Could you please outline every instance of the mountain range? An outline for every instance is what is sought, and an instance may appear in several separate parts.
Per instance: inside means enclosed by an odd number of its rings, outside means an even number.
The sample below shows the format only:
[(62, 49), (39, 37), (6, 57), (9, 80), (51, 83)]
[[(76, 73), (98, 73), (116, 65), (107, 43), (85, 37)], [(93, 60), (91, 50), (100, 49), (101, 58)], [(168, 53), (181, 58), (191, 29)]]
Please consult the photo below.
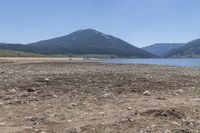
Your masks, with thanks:
[(186, 43), (164, 43), (156, 44), (145, 47), (142, 48), (142, 49), (147, 51), (162, 58), (200, 58), (200, 39), (197, 39), (190, 41)]
[(196, 39), (187, 43), (183, 46), (179, 48), (173, 49), (166, 54), (165, 55), (164, 57), (167, 58), (199, 58), (200, 56), (200, 39)]
[(180, 48), (181, 47), (185, 45), (185, 43), (158, 43), (148, 46), (142, 48), (142, 49), (147, 51), (151, 53), (160, 57), (165, 57), (167, 53), (174, 49)]
[(51, 55), (108, 55), (112, 57), (126, 57), (145, 58), (149, 58), (156, 57), (156, 56), (146, 51), (136, 47), (118, 38), (97, 31), (92, 29), (86, 29), (84, 30), (80, 30), (72, 33), (68, 35), (51, 39), (28, 44), (25, 45), (21, 44), (11, 44), (1, 43), (0, 45), (0, 49), (14, 50), (18, 51), (22, 51), (40, 54)]
[(31, 53), (30, 55), (34, 54), (45, 55), (51, 55), (78, 56), (92, 56), (97, 55), (105, 57), (109, 57), (132, 58), (154, 58), (158, 57), (163, 58), (195, 58), (200, 57), (200, 38), (186, 43), (158, 43), (148, 46), (141, 48), (131, 45), (131, 44), (116, 37), (109, 35), (103, 33), (92, 29), (86, 29), (84, 30), (80, 30), (72, 33), (68, 35), (55, 38), (47, 40), (44, 40), (28, 44), (14, 44), (0, 43), (0, 49), (6, 50), (17, 51), (21, 51)]

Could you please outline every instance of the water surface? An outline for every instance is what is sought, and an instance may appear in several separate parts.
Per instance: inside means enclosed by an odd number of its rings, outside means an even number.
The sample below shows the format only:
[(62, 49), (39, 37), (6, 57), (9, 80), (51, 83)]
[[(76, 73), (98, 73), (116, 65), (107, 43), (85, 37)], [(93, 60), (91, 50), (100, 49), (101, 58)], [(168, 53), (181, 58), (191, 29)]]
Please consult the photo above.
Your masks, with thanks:
[(175, 66), (192, 67), (200, 67), (200, 58), (187, 58), (181, 59), (183, 58), (179, 59), (161, 59), (155, 58), (157, 59), (153, 58), (155, 59), (105, 59), (104, 58), (103, 63), (110, 64), (147, 64), (164, 65)]

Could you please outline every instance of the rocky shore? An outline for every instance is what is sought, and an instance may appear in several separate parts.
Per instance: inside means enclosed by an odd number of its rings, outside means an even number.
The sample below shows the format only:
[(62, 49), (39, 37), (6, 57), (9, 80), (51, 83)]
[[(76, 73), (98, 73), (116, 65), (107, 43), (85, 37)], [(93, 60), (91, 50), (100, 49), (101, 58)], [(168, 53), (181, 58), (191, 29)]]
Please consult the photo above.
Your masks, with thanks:
[(40, 59), (34, 58), (19, 59), (15, 58), (0, 58), (0, 132), (3, 133), (200, 133), (200, 69), (194, 68), (187, 68), (152, 65), (119, 65), (105, 64), (89, 61), (85, 61), (81, 59), (62, 59), (44, 58)]

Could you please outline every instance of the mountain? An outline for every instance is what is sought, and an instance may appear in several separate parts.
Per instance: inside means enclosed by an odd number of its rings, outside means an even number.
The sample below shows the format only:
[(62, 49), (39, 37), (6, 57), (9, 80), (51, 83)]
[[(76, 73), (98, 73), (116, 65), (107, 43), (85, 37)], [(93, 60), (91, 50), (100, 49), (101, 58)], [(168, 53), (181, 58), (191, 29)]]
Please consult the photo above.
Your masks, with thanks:
[(166, 56), (164, 55), (166, 54), (173, 49), (179, 48), (185, 45), (184, 43), (157, 43), (155, 44), (141, 48), (144, 50), (160, 57)]
[(52, 39), (46, 40), (41, 41), (25, 45), (21, 45), (19, 44), (15, 45), (11, 44), (0, 44), (0, 48), (12, 50), (17, 50), (41, 54), (46, 54), (50, 55), (54, 54), (71, 55), (107, 55), (121, 57), (128, 57), (147, 58), (156, 57), (156, 56), (150, 53), (136, 47), (118, 38), (97, 31), (92, 29), (88, 29), (84, 30), (80, 30), (72, 33), (68, 35)]
[(172, 50), (165, 55), (166, 58), (196, 58), (198, 57), (199, 59), (200, 55), (200, 39), (196, 39), (196, 40), (191, 41), (187, 43), (182, 47)]

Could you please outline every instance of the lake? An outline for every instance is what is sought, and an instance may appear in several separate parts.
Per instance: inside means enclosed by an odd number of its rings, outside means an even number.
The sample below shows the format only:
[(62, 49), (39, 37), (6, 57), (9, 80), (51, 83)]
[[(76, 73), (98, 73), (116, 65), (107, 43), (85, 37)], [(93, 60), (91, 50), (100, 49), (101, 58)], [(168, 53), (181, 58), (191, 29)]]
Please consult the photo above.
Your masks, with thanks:
[(149, 64), (164, 65), (175, 66), (192, 67), (200, 67), (200, 58), (186, 58), (182, 59), (184, 58), (178, 59), (161, 59), (156, 58), (152, 59), (105, 59), (104, 58), (103, 63), (110, 64)]

